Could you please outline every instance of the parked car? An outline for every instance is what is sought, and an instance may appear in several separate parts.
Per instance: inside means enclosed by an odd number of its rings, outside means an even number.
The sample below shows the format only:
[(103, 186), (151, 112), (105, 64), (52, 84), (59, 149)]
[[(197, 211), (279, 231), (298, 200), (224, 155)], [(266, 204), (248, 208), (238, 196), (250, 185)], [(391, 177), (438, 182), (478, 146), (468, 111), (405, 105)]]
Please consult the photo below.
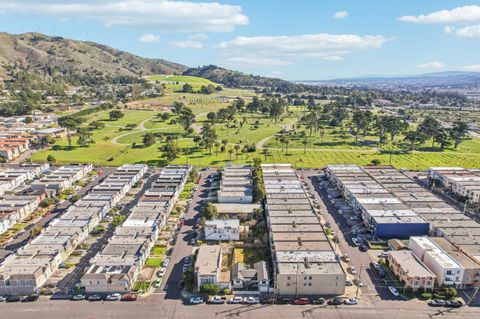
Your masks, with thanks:
[(120, 300), (121, 296), (119, 293), (113, 293), (115, 294), (111, 294), (106, 297), (106, 300), (109, 301), (115, 301)]
[(359, 287), (363, 287), (363, 285), (364, 285), (362, 280), (357, 278), (356, 277), (353, 281), (354, 284)]
[(351, 280), (350, 279), (346, 279), (345, 282), (345, 286), (352, 286), (353, 284)]
[(162, 267), (167, 267), (169, 263), (169, 258), (165, 258), (162, 262)]
[(359, 249), (361, 252), (365, 252), (368, 251), (368, 246), (364, 244), (361, 244), (359, 247)]
[(393, 286), (390, 286), (388, 287), (389, 291), (393, 294), (391, 295), (398, 296), (400, 295), (398, 290), (394, 287)]
[(132, 294), (127, 294), (123, 296), (122, 296), (120, 300), (123, 301), (135, 301), (137, 300), (137, 296)]
[(157, 276), (159, 277), (163, 277), (165, 275), (166, 269), (167, 268), (162, 268), (157, 272)]
[(350, 273), (355, 275), (357, 272), (355, 266), (351, 265), (348, 267), (348, 270)]
[(6, 301), (6, 297), (2, 296), (0, 296), (0, 302), (2, 302)]
[(278, 304), (291, 304), (291, 302), (290, 298), (286, 297), (282, 298), (278, 300)]
[(352, 261), (351, 260), (348, 254), (344, 254), (343, 256), (343, 260), (348, 263), (348, 262)]
[(277, 302), (276, 298), (274, 297), (266, 297), (262, 299), (262, 304), (276, 304)]
[(235, 296), (231, 298), (227, 301), (227, 303), (234, 304), (239, 304), (243, 302), (243, 298), (240, 296)]
[(308, 305), (310, 302), (308, 298), (298, 298), (294, 300), (294, 304), (297, 305)]
[(224, 304), (225, 300), (224, 300), (219, 296), (213, 296), (209, 298), (208, 301), (209, 304)]
[(250, 297), (245, 297), (243, 301), (244, 304), (257, 304), (259, 303), (259, 299), (257, 297), (249, 296)]
[(156, 279), (153, 284), (154, 288), (160, 288), (161, 284), (161, 280), (160, 279)]
[(428, 302), (429, 307), (430, 306), (433, 307), (441, 307), (445, 306), (446, 302), (443, 300), (439, 299), (435, 299)]
[(196, 244), (196, 239), (194, 238), (193, 237), (190, 241), (190, 245), (195, 246)]
[(448, 300), (447, 302), (446, 300), (445, 307), (454, 308), (458, 308), (463, 306), (463, 303), (461, 301), (453, 300)]
[(190, 304), (200, 304), (204, 303), (204, 299), (203, 298), (199, 296), (194, 296), (196, 297), (191, 297), (189, 301), (190, 301)]
[(188, 264), (184, 264), (182, 270), (184, 272), (188, 271), (190, 267), (190, 265)]
[(93, 295), (88, 296), (87, 300), (88, 299), (90, 301), (100, 301), (102, 299), (100, 295), (95, 294)]
[(371, 263), (374, 269), (378, 270), (382, 268), (381, 264), (377, 262), (373, 262)]
[(325, 299), (320, 297), (315, 299), (314, 299), (312, 303), (314, 304), (321, 305), (319, 304), (323, 304), (325, 303)]
[(18, 302), (22, 300), (21, 299), (19, 296), (9, 296), (7, 297), (6, 297), (5, 301), (8, 303), (14, 302)]
[(358, 304), (358, 299), (356, 298), (350, 298), (346, 299), (342, 302), (346, 305), (354, 305)]
[(81, 300), (83, 300), (87, 297), (83, 294), (77, 294), (73, 296), (72, 295), (72, 300), (78, 301)]
[(185, 264), (189, 264), (191, 259), (191, 257), (190, 256), (186, 256), (185, 258), (184, 256), (184, 262)]
[(185, 281), (184, 280), (180, 280), (177, 284), (178, 288), (183, 289), (183, 288), (185, 285)]
[(335, 297), (335, 298), (328, 300), (327, 303), (329, 305), (339, 305), (343, 304), (343, 299), (338, 297)]
[(354, 237), (352, 239), (353, 244), (358, 247), (361, 243), (361, 242), (358, 238)]
[(35, 294), (31, 294), (33, 295), (24, 296), (26, 297), (21, 298), (21, 302), (32, 302), (38, 300), (39, 296)]

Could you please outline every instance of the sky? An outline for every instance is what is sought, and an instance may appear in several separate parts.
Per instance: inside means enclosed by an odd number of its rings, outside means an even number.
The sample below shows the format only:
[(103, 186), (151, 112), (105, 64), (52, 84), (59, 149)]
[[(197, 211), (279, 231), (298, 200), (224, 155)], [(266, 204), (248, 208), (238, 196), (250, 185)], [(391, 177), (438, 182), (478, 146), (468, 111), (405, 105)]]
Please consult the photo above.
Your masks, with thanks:
[(405, 75), (445, 71), (480, 71), (480, 5), (478, 1), (446, 0), (221, 0), (214, 1), (176, 0), (0, 0), (0, 31), (11, 33), (37, 32), (79, 40), (94, 41), (149, 58), (160, 58), (194, 67), (211, 64), (258, 75), (277, 77), (289, 80), (315, 80), (373, 75)]

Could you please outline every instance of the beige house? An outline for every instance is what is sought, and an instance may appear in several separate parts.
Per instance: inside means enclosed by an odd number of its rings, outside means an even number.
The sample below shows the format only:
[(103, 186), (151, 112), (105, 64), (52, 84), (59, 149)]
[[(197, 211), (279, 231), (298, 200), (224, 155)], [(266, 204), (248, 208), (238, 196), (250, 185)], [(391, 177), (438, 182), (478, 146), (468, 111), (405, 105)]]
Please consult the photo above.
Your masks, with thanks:
[(436, 276), (418, 259), (415, 256), (410, 250), (398, 250), (389, 252), (388, 261), (389, 266), (392, 271), (404, 285), (404, 290), (417, 291), (428, 291), (433, 289)]
[(221, 269), (222, 261), (222, 250), (220, 245), (203, 245), (199, 248), (195, 264), (195, 276), (197, 284), (197, 289), (200, 290), (200, 287), (205, 284), (219, 284), (220, 280)]

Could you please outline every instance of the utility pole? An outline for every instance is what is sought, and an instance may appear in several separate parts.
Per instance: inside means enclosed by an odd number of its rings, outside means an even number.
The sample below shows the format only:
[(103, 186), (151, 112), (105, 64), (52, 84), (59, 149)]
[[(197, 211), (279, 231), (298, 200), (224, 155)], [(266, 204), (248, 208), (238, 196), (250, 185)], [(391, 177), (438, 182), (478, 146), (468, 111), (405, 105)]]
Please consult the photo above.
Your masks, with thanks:
[(357, 286), (355, 298), (358, 299), (359, 287), (360, 289), (359, 285), (359, 282), (361, 282), (361, 277), (363, 266), (362, 264), (360, 267), (358, 278), (357, 285)]
[(467, 198), (464, 203), (463, 214), (465, 215), (467, 210), (467, 206), (468, 198)]
[(297, 260), (296, 267), (296, 276), (295, 291), (295, 298), (298, 298), (298, 271), (299, 263)]

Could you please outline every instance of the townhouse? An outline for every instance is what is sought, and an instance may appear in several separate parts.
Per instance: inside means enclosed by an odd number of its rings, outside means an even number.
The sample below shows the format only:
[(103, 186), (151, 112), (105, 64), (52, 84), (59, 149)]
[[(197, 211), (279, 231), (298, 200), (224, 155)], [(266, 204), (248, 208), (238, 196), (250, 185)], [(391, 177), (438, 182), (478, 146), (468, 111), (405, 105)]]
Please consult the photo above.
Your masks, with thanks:
[(435, 182), (441, 185), (447, 192), (450, 191), (459, 196), (467, 199), (470, 204), (480, 204), (480, 172), (477, 170), (469, 170), (459, 167), (430, 167), (428, 170), (428, 178), (431, 182)]
[[(94, 201), (86, 201), (80, 200), (68, 208), (66, 212), (59, 218), (54, 219), (46, 229), (36, 239), (17, 251), (17, 253), (6, 258), (0, 265), (0, 294), (17, 294), (38, 293), (40, 289), (76, 247), (86, 239), (92, 229), (98, 224), (102, 217), (112, 206), (117, 204), (121, 197), (115, 196), (117, 202), (111, 202), (109, 195), (105, 201), (98, 200)], [(138, 181), (147, 169), (147, 165), (138, 165), (134, 167), (128, 166), (128, 174), (122, 167), (108, 177), (114, 177), (129, 175), (130, 179), (126, 180), (125, 185), (132, 185), (133, 180)], [(57, 175), (66, 176), (75, 179), (88, 173), (91, 169), (91, 164), (86, 167), (62, 167)], [(106, 246), (117, 252), (118, 246)]]
[(250, 165), (239, 166), (235, 165), (230, 165), (225, 167), (224, 171), (222, 173), (222, 178), (219, 191), (217, 193), (217, 201), (220, 203), (246, 203), (248, 204), (253, 202), (253, 194), (252, 173)]
[[(164, 225), (184, 186), (191, 168), (190, 166), (169, 165), (163, 169), (156, 179), (143, 194), (122, 225), (116, 228), (115, 233), (109, 240), (108, 244), (90, 261), (90, 265), (80, 281), (87, 292), (92, 293), (126, 292), (132, 289), (151, 251), (155, 244), (160, 230)], [(124, 167), (119, 174), (130, 174), (133, 167)], [(107, 185), (111, 185), (117, 177), (106, 180)], [(131, 179), (131, 186), (139, 180)], [(101, 188), (97, 188), (96, 193), (100, 192)], [(118, 192), (123, 191), (115, 186)], [(101, 192), (109, 192), (106, 188)]]
[(207, 220), (204, 227), (205, 239), (207, 241), (238, 241), (240, 238), (240, 221), (235, 219), (224, 220), (219, 219), (215, 220)]
[(409, 250), (394, 250), (389, 252), (388, 257), (388, 266), (404, 285), (404, 291), (432, 291), (436, 280), (436, 275), (429, 270), (426, 265), (422, 262)]

